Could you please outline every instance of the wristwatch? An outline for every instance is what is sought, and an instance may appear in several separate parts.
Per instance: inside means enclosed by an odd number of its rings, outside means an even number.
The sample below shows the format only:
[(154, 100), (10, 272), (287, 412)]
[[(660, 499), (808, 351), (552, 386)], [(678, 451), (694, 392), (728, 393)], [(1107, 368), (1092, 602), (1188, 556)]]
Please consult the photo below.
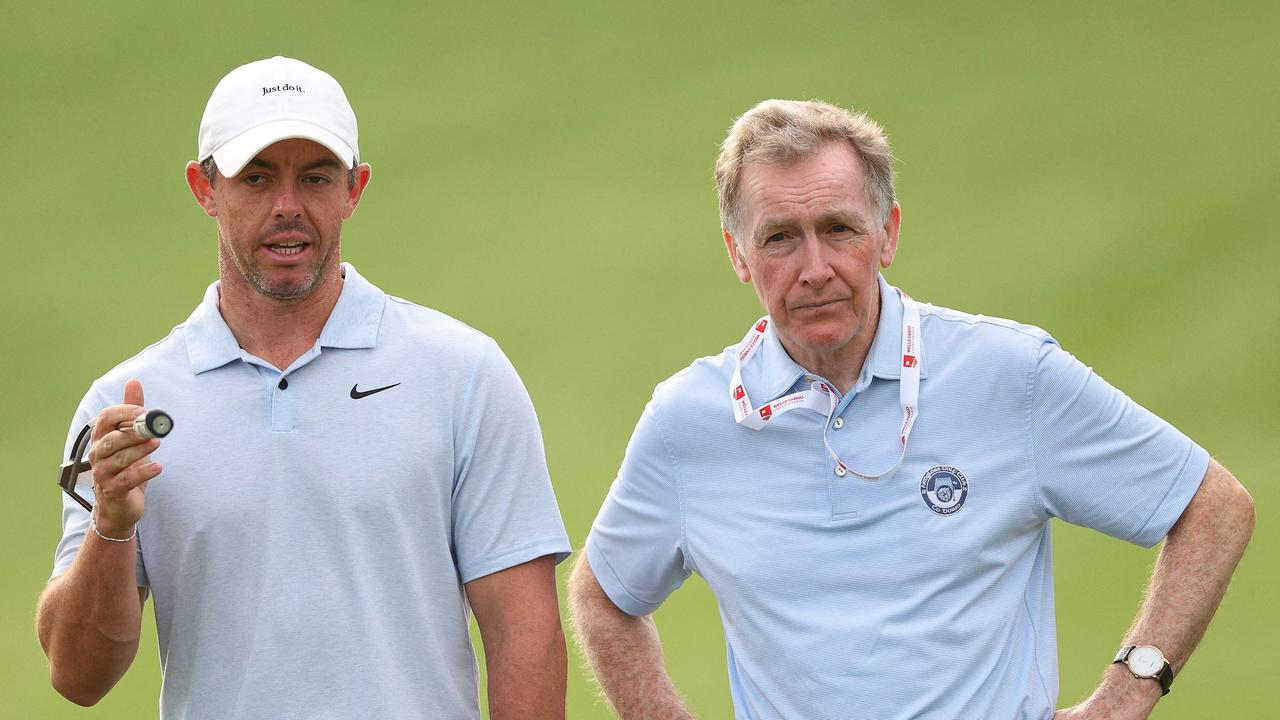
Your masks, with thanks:
[(1124, 663), (1135, 678), (1141, 679), (1145, 678), (1154, 679), (1158, 681), (1162, 690), (1162, 696), (1168, 694), (1173, 680), (1173, 673), (1172, 668), (1160, 649), (1151, 645), (1126, 645), (1120, 649), (1112, 662), (1117, 663)]

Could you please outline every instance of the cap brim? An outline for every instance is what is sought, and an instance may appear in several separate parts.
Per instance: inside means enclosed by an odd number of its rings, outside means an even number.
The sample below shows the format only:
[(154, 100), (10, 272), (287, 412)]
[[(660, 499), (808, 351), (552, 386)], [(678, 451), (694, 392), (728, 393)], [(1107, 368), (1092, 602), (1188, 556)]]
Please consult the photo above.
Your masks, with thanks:
[(213, 151), (212, 155), (219, 171), (225, 177), (232, 177), (238, 174), (248, 162), (264, 149), (277, 142), (288, 139), (306, 139), (311, 140), (329, 149), (345, 167), (352, 168), (357, 152), (334, 134), (313, 124), (299, 120), (277, 120), (251, 128)]

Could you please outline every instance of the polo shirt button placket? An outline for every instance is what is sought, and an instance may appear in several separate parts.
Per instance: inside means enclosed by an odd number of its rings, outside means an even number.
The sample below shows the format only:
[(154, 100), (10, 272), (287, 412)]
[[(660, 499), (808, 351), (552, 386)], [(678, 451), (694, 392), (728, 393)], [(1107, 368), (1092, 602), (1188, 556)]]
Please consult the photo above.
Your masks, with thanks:
[(291, 386), (288, 380), (282, 373), (274, 384), (275, 389), (271, 393), (270, 418), (270, 427), (273, 432), (289, 432), (293, 430), (295, 424), (293, 415), (292, 398), (287, 396), (285, 391)]
[(838, 416), (834, 419), (833, 428), (839, 430), (844, 426), (844, 422), (843, 417)]

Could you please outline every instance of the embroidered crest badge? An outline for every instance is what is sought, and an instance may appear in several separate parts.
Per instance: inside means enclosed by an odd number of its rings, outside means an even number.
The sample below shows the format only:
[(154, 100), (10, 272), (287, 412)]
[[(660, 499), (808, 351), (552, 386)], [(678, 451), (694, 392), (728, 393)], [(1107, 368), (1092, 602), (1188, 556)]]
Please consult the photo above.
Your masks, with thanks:
[(920, 484), (920, 492), (927, 507), (935, 513), (944, 516), (953, 514), (960, 510), (967, 498), (968, 488), (967, 479), (957, 468), (946, 466), (936, 466), (925, 472)]

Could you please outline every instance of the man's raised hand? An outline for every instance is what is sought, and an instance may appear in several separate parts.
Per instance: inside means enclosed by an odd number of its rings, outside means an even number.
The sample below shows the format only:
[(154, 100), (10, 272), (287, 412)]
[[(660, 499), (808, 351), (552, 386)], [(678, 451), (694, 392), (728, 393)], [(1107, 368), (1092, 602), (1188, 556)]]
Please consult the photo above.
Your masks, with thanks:
[(92, 466), (95, 501), (95, 522), (99, 531), (109, 537), (122, 538), (129, 537), (144, 511), (146, 483), (162, 471), (160, 464), (149, 460), (149, 455), (160, 446), (160, 439), (143, 439), (131, 428), (117, 429), (121, 423), (132, 424), (135, 418), (145, 413), (143, 389), (140, 380), (132, 379), (125, 384), (123, 403), (105, 408), (94, 423), (89, 460)]

